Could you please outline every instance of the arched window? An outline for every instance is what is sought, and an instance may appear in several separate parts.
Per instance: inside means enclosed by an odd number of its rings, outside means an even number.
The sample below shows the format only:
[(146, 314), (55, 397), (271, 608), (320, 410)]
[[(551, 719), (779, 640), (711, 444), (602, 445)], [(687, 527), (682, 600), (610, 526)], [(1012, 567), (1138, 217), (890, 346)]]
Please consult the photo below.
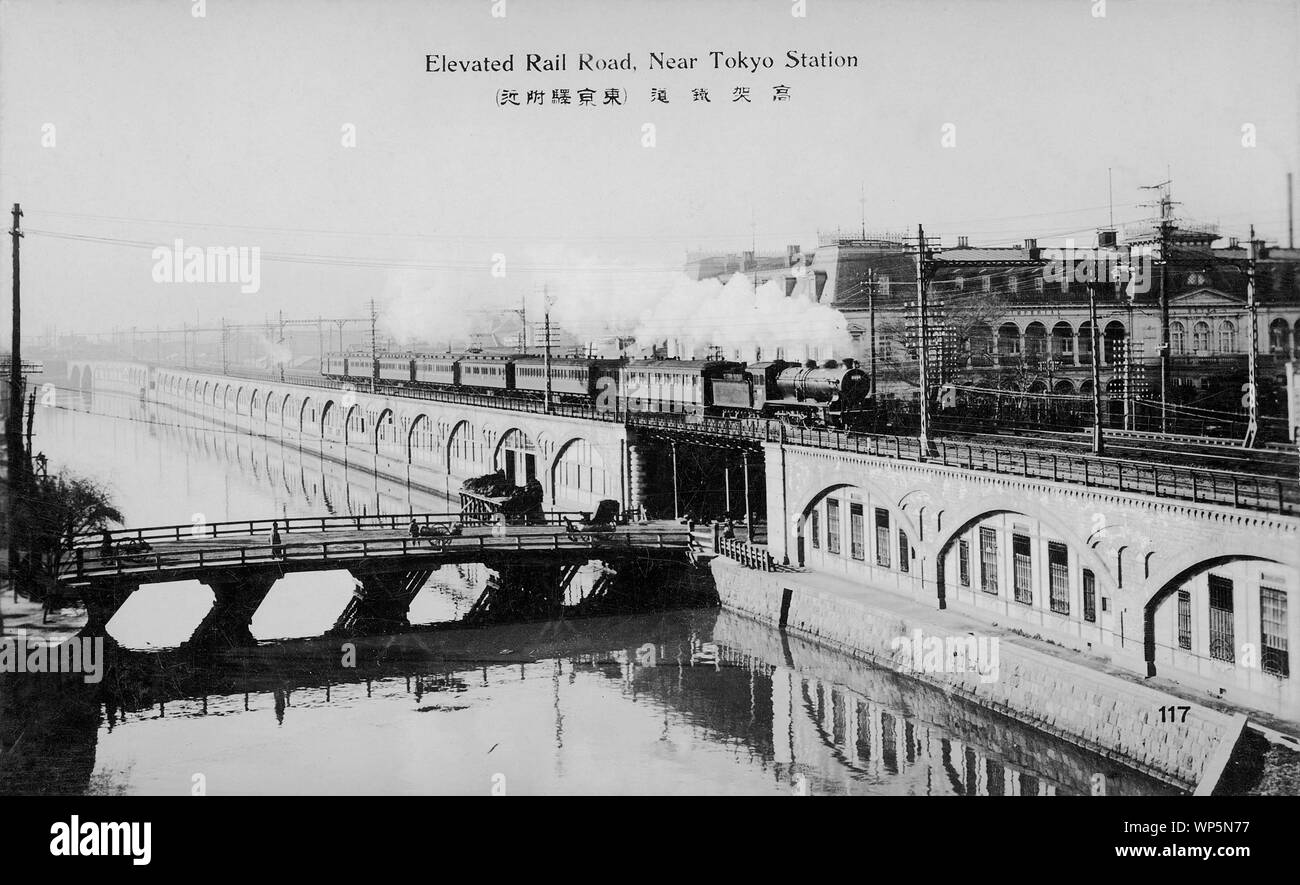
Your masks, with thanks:
[(1179, 355), (1185, 353), (1186, 341), (1186, 330), (1184, 324), (1176, 321), (1171, 323), (1169, 328), (1170, 338), (1170, 350), (1173, 355)]
[(1286, 355), (1290, 349), (1290, 328), (1288, 322), (1282, 318), (1277, 318), (1272, 321), (1269, 327), (1269, 353), (1277, 355)]
[(1194, 324), (1193, 329), (1192, 349), (1196, 352), (1207, 352), (1210, 348), (1210, 329), (1209, 324), (1203, 321), (1199, 321)]
[(1218, 331), (1218, 351), (1226, 353), (1232, 353), (1236, 352), (1236, 326), (1231, 320), (1224, 320), (1219, 324)]

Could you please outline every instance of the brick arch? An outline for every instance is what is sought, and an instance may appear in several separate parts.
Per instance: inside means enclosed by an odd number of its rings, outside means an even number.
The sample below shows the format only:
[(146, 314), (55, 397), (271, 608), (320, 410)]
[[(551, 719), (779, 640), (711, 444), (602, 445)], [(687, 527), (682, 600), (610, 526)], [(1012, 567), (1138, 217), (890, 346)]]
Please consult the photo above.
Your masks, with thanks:
[[(794, 562), (798, 557), (798, 552), (811, 511), (834, 492), (844, 489), (856, 489), (861, 491), (871, 500), (888, 502), (888, 509), (894, 525), (907, 533), (910, 547), (914, 547), (924, 558), (923, 547), (915, 520), (902, 508), (890, 493), (872, 484), (862, 482), (860, 477), (836, 477), (831, 482), (821, 481), (817, 490), (804, 498), (801, 507), (790, 512), (797, 514), (788, 530), (794, 542), (794, 554), (787, 553), (787, 558)], [(870, 529), (869, 520), (864, 527), (864, 533)], [(844, 517), (846, 526), (848, 517), (846, 507)], [(864, 511), (864, 522), (868, 516)]]
[[(984, 499), (977, 503), (961, 509), (944, 513), (944, 521), (948, 527), (936, 535), (935, 541), (930, 543), (937, 569), (941, 569), (950, 550), (959, 537), (980, 521), (992, 516), (1003, 514), (1019, 515), (1042, 524), (1079, 557), (1080, 567), (1089, 569), (1098, 583), (1098, 594), (1104, 588), (1113, 593), (1119, 587), (1115, 572), (1095, 547), (1082, 538), (1064, 522), (1048, 512), (1037, 512), (1011, 502), (997, 502)], [(946, 604), (945, 576), (940, 571), (937, 575), (936, 590), (941, 608)]]
[[(312, 396), (303, 396), (299, 410), (298, 429), (300, 433), (306, 431), (307, 415), (308, 406), (313, 406), (314, 402)], [(319, 416), (311, 422), (319, 430)]]
[(1147, 584), (1156, 588), (1148, 597), (1143, 606), (1143, 654), (1148, 677), (1156, 675), (1156, 653), (1155, 616), (1161, 605), (1190, 579), (1214, 568), (1234, 562), (1265, 562), (1295, 570), (1295, 564), (1282, 562), (1275, 557), (1260, 550), (1249, 552), (1230, 552), (1220, 549), (1207, 555), (1203, 545), (1198, 545), (1198, 552), (1181, 558), (1179, 562), (1157, 572), (1158, 577)]
[(351, 445), (353, 441), (351, 437), (351, 427), (354, 415), (359, 416), (359, 423), (358, 434), (364, 434), (364, 412), (360, 403), (355, 402), (347, 407), (344, 414), (343, 431), (343, 437), (345, 445)]
[[(548, 439), (549, 444), (549, 455), (543, 454), (543, 469), (538, 472), (553, 505), (556, 501), (558, 484), (556, 475), (567, 452), (576, 444), (586, 443), (595, 458), (599, 460), (599, 467), (603, 477), (604, 492), (602, 498), (618, 497), (621, 493), (618, 488), (619, 480), (617, 455), (613, 460), (612, 465), (615, 472), (611, 476), (611, 460), (605, 451), (606, 447), (585, 436), (575, 435), (556, 445), (553, 439)], [(548, 450), (547, 446), (539, 446), (544, 454)]]
[(420, 412), (409, 418), (406, 422), (406, 459), (408, 464), (414, 463), (413, 439), (422, 422), (429, 436), (431, 443), (431, 450), (435, 456), (429, 460), (434, 462), (440, 447), (438, 436), (438, 426), (427, 413)]
[[(322, 405), (319, 417), (320, 434), (322, 439), (326, 438), (325, 428), (331, 415), (337, 412), (338, 407), (333, 399), (326, 399)], [(346, 439), (346, 424), (342, 427), (344, 439)]]
[(385, 420), (390, 417), (394, 419), (394, 435), (399, 441), (401, 435), (396, 422), (397, 415), (393, 408), (385, 406), (380, 408), (373, 426), (369, 435), (369, 441), (372, 451), (378, 453), (380, 449), (380, 436), (385, 424)]

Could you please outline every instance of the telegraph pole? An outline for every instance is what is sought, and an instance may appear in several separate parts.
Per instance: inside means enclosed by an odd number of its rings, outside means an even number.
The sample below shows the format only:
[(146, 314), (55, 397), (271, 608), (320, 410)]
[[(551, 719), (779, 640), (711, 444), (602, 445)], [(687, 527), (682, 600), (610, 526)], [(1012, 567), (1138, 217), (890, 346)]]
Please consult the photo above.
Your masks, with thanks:
[(1250, 449), (1255, 445), (1258, 429), (1257, 357), (1258, 353), (1258, 331), (1256, 297), (1256, 269), (1258, 245), (1252, 223), (1250, 227), (1250, 234), (1248, 246), (1247, 287), (1247, 304), (1250, 327), (1250, 348), (1248, 362), (1248, 379), (1246, 395), (1248, 412), (1248, 425), (1243, 446)]
[[(15, 203), (12, 208), (13, 224), (11, 229), (13, 278), (12, 285), (12, 333), (9, 381), (10, 385), (8, 415), (6, 422), (8, 462), (12, 471), (18, 470), (20, 463), (20, 425), (22, 409), (21, 321), (20, 274), (20, 240), (24, 236), (19, 225), (23, 214), (19, 204)], [(16, 554), (16, 544), (12, 534), (10, 540), (11, 549)]]
[(549, 319), (549, 301), (548, 288), (544, 283), (544, 324), (545, 346), (545, 397), (544, 408), (546, 413), (550, 414), (552, 410), (552, 354), (551, 335)]
[(1092, 401), (1093, 409), (1092, 452), (1098, 455), (1104, 454), (1104, 442), (1102, 432), (1102, 414), (1101, 405), (1100, 372), (1101, 349), (1096, 304), (1096, 291), (1099, 284), (1094, 280), (1089, 280), (1087, 284), (1089, 303), (1091, 354)]
[(928, 320), (926, 298), (927, 283), (926, 278), (927, 261), (926, 256), (926, 243), (923, 227), (918, 224), (917, 277), (917, 304), (919, 315), (919, 334), (920, 338), (918, 347), (919, 359), (920, 403), (920, 458), (924, 461), (930, 454), (929, 428), (929, 416), (928, 339)]
[(370, 301), (370, 327), (372, 366), (370, 385), (370, 389), (372, 393), (376, 390), (378, 374), (377, 349), (377, 311), (373, 297)]
[(223, 316), (221, 319), (221, 340), (220, 338), (221, 350), (222, 374), (228, 374), (228, 354), (227, 350), (228, 338), (228, 329), (226, 320)]
[(1171, 351), (1170, 347), (1168, 286), (1169, 282), (1168, 267), (1170, 259), (1170, 233), (1172, 229), (1172, 208), (1174, 204), (1169, 191), (1171, 181), (1167, 179), (1155, 185), (1142, 187), (1148, 190), (1159, 190), (1160, 196), (1159, 202), (1142, 204), (1146, 206), (1158, 206), (1160, 211), (1158, 231), (1160, 246), (1160, 290), (1159, 297), (1160, 319), (1160, 395), (1161, 403), (1160, 416), (1161, 432), (1168, 432), (1168, 400)]
[(876, 341), (874, 298), (876, 285), (874, 268), (868, 271), (867, 295), (868, 299), (869, 325), (870, 346), (869, 350), (870, 360), (869, 370), (870, 374), (870, 386), (871, 394), (878, 407), (879, 397), (877, 390)]

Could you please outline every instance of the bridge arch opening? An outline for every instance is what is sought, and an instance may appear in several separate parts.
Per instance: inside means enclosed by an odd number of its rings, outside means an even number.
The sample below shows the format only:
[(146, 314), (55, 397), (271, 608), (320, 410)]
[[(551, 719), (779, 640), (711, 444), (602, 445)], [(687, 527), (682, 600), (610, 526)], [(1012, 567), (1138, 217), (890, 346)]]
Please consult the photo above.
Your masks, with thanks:
[(1300, 641), (1300, 621), (1293, 601), (1300, 590), (1300, 571), (1293, 565), (1287, 565), (1262, 554), (1220, 554), (1185, 565), (1160, 585), (1143, 607), (1143, 654), (1148, 676), (1160, 674), (1206, 681), (1209, 688), (1230, 686), (1268, 695), (1293, 708), (1300, 700), (1300, 689), (1295, 682), (1290, 652)]
[(319, 424), (318, 407), (312, 397), (306, 396), (303, 400), (299, 413), (299, 426), (298, 428), (301, 433), (307, 433), (309, 429), (313, 431), (319, 431)]
[(841, 482), (824, 487), (812, 495), (800, 514), (795, 527), (795, 548), (793, 561), (814, 570), (865, 578), (871, 586), (911, 592), (914, 580), (920, 578), (915, 546), (920, 537), (913, 520), (896, 506), (889, 496), (856, 484)]
[(365, 416), (360, 404), (354, 403), (347, 408), (344, 424), (344, 441), (346, 445), (356, 446), (365, 443)]
[(461, 420), (452, 427), (447, 444), (447, 472), (450, 476), (463, 479), (487, 473), (486, 446), (478, 427), (468, 420)]
[(494, 469), (503, 471), (508, 481), (520, 487), (538, 477), (538, 458), (540, 453), (534, 440), (518, 428), (513, 428), (504, 433), (497, 445), (493, 460)]
[(373, 444), (374, 451), (378, 454), (395, 458), (399, 456), (403, 447), (404, 441), (397, 425), (395, 414), (391, 408), (384, 408), (380, 412), (374, 425)]
[(619, 498), (618, 474), (611, 476), (604, 456), (599, 447), (584, 438), (575, 438), (566, 442), (558, 451), (550, 471), (551, 500), (560, 509), (566, 509), (594, 511), (602, 499)]
[(437, 462), (437, 449), (434, 425), (428, 415), (420, 413), (412, 420), (407, 434), (406, 447), (406, 460), (408, 464), (429, 467), (434, 467)]
[(345, 442), (346, 427), (342, 410), (333, 400), (325, 400), (321, 410), (321, 435), (323, 440), (327, 442)]
[(1011, 508), (986, 508), (962, 518), (939, 547), (936, 559), (936, 593), (940, 608), (954, 602), (968, 609), (1007, 617), (1100, 643), (1110, 612), (1103, 612), (1103, 597), (1113, 597), (1115, 589), (1103, 559), (1095, 550), (1048, 516), (1027, 514)]

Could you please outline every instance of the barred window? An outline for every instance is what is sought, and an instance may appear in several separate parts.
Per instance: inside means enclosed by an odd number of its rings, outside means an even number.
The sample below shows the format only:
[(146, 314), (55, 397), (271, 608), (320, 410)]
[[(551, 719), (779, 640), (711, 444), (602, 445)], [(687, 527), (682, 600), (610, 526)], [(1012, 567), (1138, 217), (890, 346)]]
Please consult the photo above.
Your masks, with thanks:
[(995, 529), (983, 527), (980, 530), (981, 570), (981, 587), (984, 592), (997, 595), (998, 591), (997, 538)]
[(898, 533), (899, 553), (899, 567), (900, 571), (905, 573), (909, 571), (910, 563), (910, 549), (909, 540), (906, 532), (900, 528)]
[(1096, 608), (1095, 575), (1091, 570), (1085, 568), (1082, 572), (1082, 589), (1084, 613), (1084, 620), (1088, 622), (1096, 622)]
[(1049, 599), (1051, 612), (1068, 615), (1070, 610), (1069, 603), (1068, 554), (1065, 544), (1058, 542), (1049, 542), (1048, 547), (1049, 579)]
[(1264, 672), (1285, 678), (1289, 676), (1289, 660), (1287, 634), (1287, 599), (1283, 590), (1267, 586), (1261, 586), (1262, 658), (1262, 667)]
[(1032, 578), (1030, 544), (1030, 539), (1026, 536), (1014, 533), (1013, 538), (1014, 590), (1014, 596), (1017, 602), (1028, 604), (1032, 604)]
[(966, 587), (970, 587), (970, 572), (969, 549), (968, 543), (964, 538), (958, 541), (958, 552), (959, 578), (961, 586)]
[(1177, 596), (1177, 615), (1178, 647), (1189, 651), (1192, 647), (1191, 622), (1191, 592), (1186, 590), (1179, 590)]
[(829, 553), (840, 554), (840, 526), (839, 503), (837, 499), (827, 499), (827, 547)]
[(851, 555), (853, 559), (865, 560), (865, 535), (863, 505), (859, 503), (850, 503), (851, 538)]
[(882, 508), (875, 508), (876, 545), (876, 560), (877, 564), (886, 568), (890, 566), (890, 546), (889, 515), (888, 511)]
[(1231, 663), (1235, 662), (1233, 606), (1233, 584), (1231, 580), (1215, 575), (1209, 575), (1210, 655), (1212, 659)]
[(820, 512), (818, 508), (814, 508), (810, 514), (810, 532), (812, 547), (819, 550), (821, 546), (820, 529)]

